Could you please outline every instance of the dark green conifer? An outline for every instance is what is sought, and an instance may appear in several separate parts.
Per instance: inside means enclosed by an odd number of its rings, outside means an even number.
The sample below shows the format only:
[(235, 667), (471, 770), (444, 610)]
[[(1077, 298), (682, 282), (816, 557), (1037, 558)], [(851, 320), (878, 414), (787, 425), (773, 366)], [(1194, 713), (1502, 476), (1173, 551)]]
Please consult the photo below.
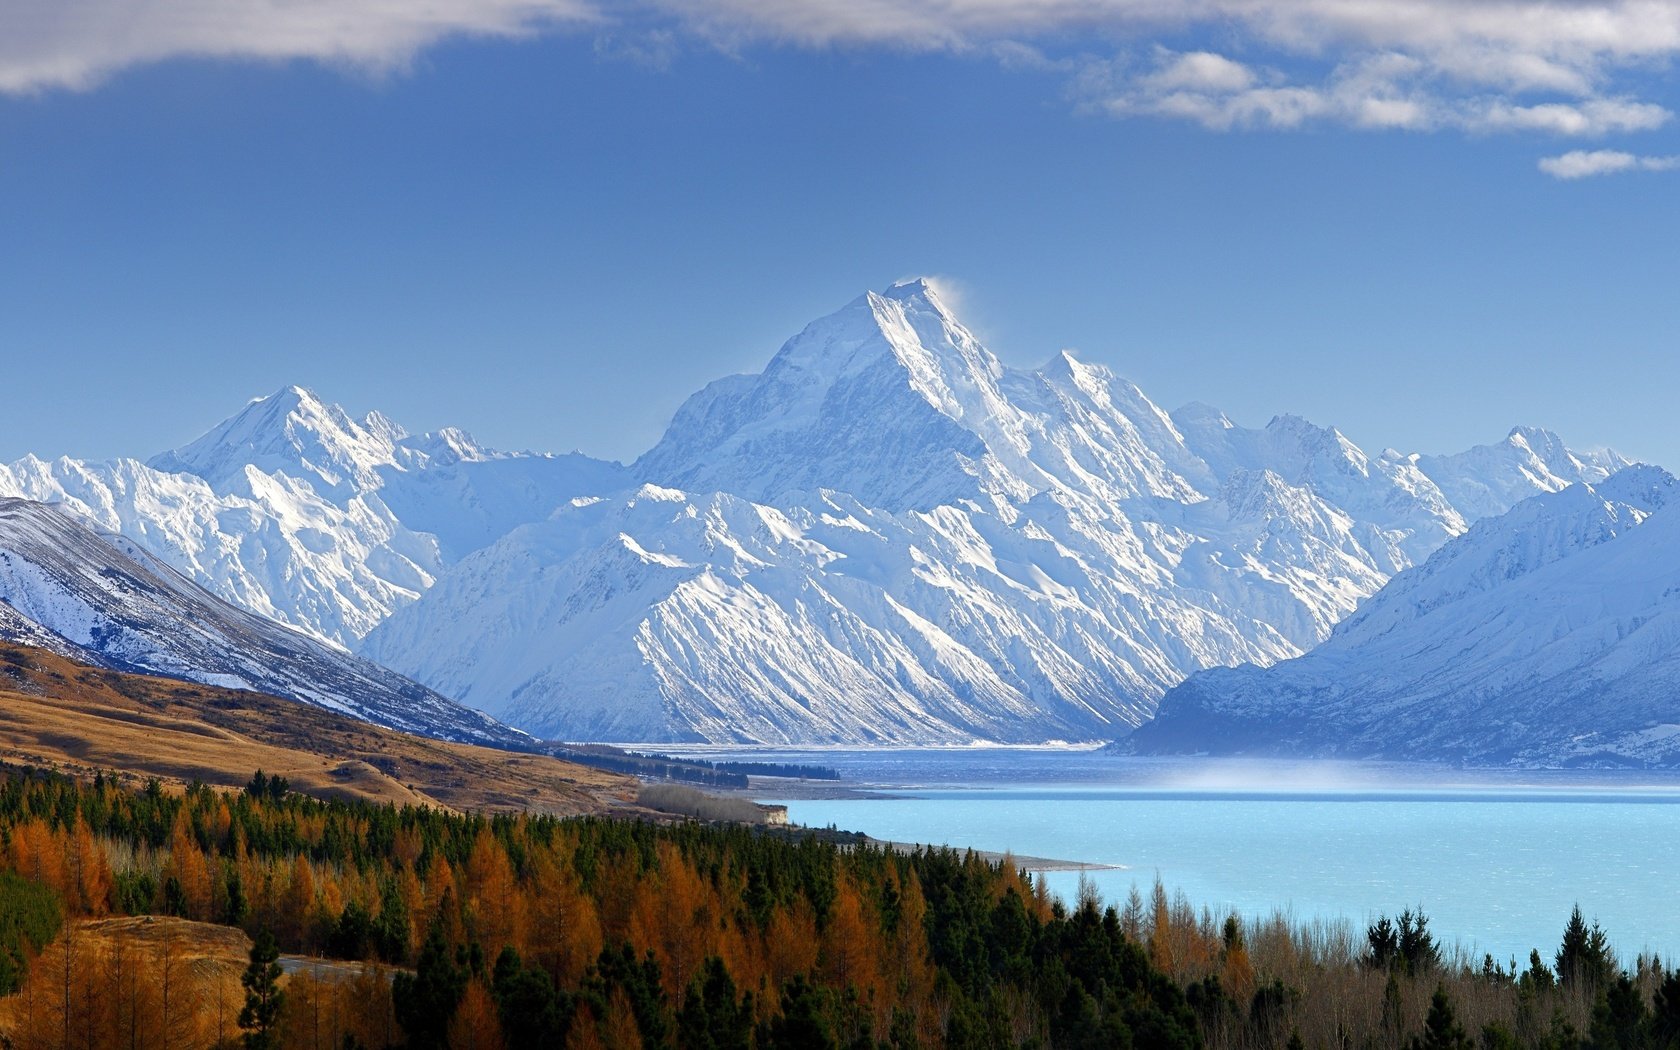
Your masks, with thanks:
[(1438, 985), (1432, 997), (1422, 1036), (1413, 1038), (1410, 1045), (1412, 1050), (1475, 1050), (1462, 1027), (1457, 1021), (1449, 998), (1443, 985)]
[(399, 972), (393, 980), (392, 993), (393, 1005), (397, 1021), (406, 1034), (408, 1050), (442, 1050), (446, 1045), (447, 1028), (466, 990), (469, 973), (452, 954), (439, 924), (434, 923), (422, 948), (414, 974)]
[(768, 1050), (837, 1050), (837, 1042), (823, 1014), (821, 992), (807, 981), (803, 975), (795, 975), (784, 988), (781, 1003), (781, 1014), (770, 1022), (765, 1033), (767, 1037), (759, 1040), (760, 1046)]
[(1589, 928), (1584, 920), (1578, 904), (1573, 910), (1556, 957), (1556, 969), (1559, 981), (1564, 987), (1584, 986), (1589, 992), (1605, 986), (1615, 977), (1616, 968), (1606, 936), (1595, 921)]
[(279, 1022), (285, 994), (277, 986), (283, 971), (278, 962), (280, 952), (272, 932), (264, 928), (258, 935), (250, 951), (248, 965), (241, 979), (245, 994), (245, 1002), (238, 1019), (239, 1027), (244, 1031), (243, 1040), (246, 1050), (272, 1050), (279, 1045)]
[(677, 1021), (679, 1043), (694, 1050), (749, 1050), (753, 1029), (753, 998), (750, 992), (738, 997), (735, 983), (723, 961), (715, 956), (708, 959), (690, 986)]
[(1599, 996), (1595, 1005), (1589, 1031), (1589, 1046), (1594, 1050), (1639, 1050), (1652, 1044), (1648, 1041), (1650, 1014), (1641, 992), (1630, 977), (1623, 975), (1614, 979)]

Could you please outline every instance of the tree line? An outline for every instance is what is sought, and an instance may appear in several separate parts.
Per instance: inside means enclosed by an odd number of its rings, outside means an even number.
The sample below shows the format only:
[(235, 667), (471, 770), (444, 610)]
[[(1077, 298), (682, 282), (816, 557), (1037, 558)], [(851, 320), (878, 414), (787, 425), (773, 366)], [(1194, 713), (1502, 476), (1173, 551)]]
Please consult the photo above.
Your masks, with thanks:
[[(23, 1050), (208, 1047), (243, 1039), (254, 1050), (619, 1048), (1135, 1048), (1680, 1047), (1680, 974), (1649, 958), (1621, 970), (1602, 930), (1573, 915), (1557, 952), (1523, 966), (1460, 958), (1436, 942), (1421, 911), (1381, 918), (1367, 927), (1214, 914), (1161, 887), (1107, 905), (1087, 886), (1065, 903), (1011, 864), (947, 849), (902, 852), (738, 826), (516, 815), (489, 816), (308, 798), (259, 773), (242, 792), (137, 788), (10, 768), (0, 780), (0, 956), (15, 961), (13, 991), (0, 1005), (10, 1042)], [(146, 916), (174, 916), (248, 934), (254, 943), (245, 980), (206, 976), (201, 948), (174, 935), (145, 940)], [(318, 959), (279, 976), (279, 952)], [(100, 935), (119, 923), (130, 939)]]
[[(368, 980), (348, 999), (333, 976), (299, 972), (285, 979), (278, 1036), (297, 1045), (495, 1050), (509, 1046), (991, 1047), (1005, 1045), (1102, 1045), (1148, 1032), (1147, 1045), (1195, 1047), (1195, 1020), (1180, 988), (1150, 965), (1146, 951), (1095, 905), (1069, 911), (1014, 867), (945, 849), (912, 853), (768, 835), (743, 827), (520, 815), (494, 817), (306, 798), (260, 775), (243, 791), (126, 789), (103, 777), (89, 784), (39, 772), (13, 771), (0, 782), (2, 866), (51, 892), (76, 921), (116, 915), (165, 915), (237, 927), (290, 953), (366, 962)], [(24, 990), (33, 1020), (13, 1034), (19, 1046), (162, 1046), (141, 1031), (158, 1029), (164, 952), (135, 952), (115, 966), (63, 938), (38, 958)], [(203, 1046), (224, 1038), (244, 994), (237, 988), (193, 989), (200, 1001), (217, 996), (218, 1031), (195, 1030)]]

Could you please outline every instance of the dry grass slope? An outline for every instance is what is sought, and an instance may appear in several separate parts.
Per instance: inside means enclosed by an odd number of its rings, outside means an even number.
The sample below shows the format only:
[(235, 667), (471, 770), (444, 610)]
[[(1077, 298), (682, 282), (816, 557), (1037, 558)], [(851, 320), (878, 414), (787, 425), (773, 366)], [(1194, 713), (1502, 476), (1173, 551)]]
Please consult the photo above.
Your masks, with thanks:
[(138, 780), (153, 776), (176, 786), (196, 779), (215, 786), (241, 787), (257, 769), (287, 777), (295, 789), (319, 796), (433, 805), (461, 811), (537, 811), (558, 814), (599, 813), (634, 800), (635, 779), (558, 760), (412, 736), (296, 702), (260, 694), (90, 668), (40, 649), (0, 643), (0, 761), (50, 767), (78, 776), (105, 769)]

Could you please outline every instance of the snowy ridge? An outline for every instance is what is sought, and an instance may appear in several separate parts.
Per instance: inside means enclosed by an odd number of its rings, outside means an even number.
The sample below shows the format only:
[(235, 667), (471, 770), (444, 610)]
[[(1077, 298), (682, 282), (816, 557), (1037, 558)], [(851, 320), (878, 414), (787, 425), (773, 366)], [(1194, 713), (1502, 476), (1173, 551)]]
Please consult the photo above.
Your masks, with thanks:
[(1594, 484), (1632, 463), (1613, 451), (1579, 452), (1568, 449), (1557, 435), (1536, 427), (1516, 427), (1501, 444), (1478, 446), (1453, 456), (1415, 456), (1407, 458), (1434, 481), (1468, 520), (1496, 516), (1536, 491), (1552, 492), (1582, 480)]
[(414, 437), (378, 412), (357, 417), (297, 386), (254, 401), (199, 439), (144, 463), (25, 459), (0, 470), (0, 494), (55, 504), (236, 606), (368, 657), (534, 732), (572, 738), (794, 742), (935, 742), (1111, 738), (1148, 719), (1164, 692), (1204, 668), (1285, 661), (1319, 644), (1369, 596), (1487, 513), (1501, 513), (1525, 497), (1603, 478), (1624, 462), (1612, 453), (1582, 454), (1535, 428), (1455, 457), (1368, 455), (1338, 431), (1284, 414), (1255, 430), (1199, 404), (1168, 413), (1115, 373), (1062, 352), (1036, 371), (1007, 368), (956, 319), (930, 282), (912, 281), (863, 295), (790, 339), (757, 375), (725, 377), (688, 399), (656, 445), (629, 468), (583, 456), (495, 452), (454, 428)]
[(484, 449), (456, 429), (413, 438), (375, 412), (360, 423), (303, 388), (292, 387), (251, 403), (198, 441), (143, 463), (129, 458), (103, 463), (30, 457), (0, 468), (0, 495), (58, 504), (100, 529), (125, 535), (222, 599), (348, 650), (394, 610), (419, 598), (449, 563), (527, 521), (538, 520), (580, 492), (617, 488), (622, 467), (584, 457), (500, 453)]
[[(793, 337), (758, 375), (720, 379), (684, 403), (661, 440), (628, 471), (640, 486), (564, 506), (546, 521), (519, 527), (450, 568), (421, 600), (394, 613), (365, 639), (362, 652), (539, 734), (581, 738), (790, 742), (939, 742), (1111, 738), (1148, 719), (1162, 693), (1201, 668), (1286, 660), (1317, 644), (1366, 597), (1467, 527), (1440, 484), (1410, 457), (1367, 455), (1339, 432), (1284, 415), (1253, 431), (1199, 405), (1168, 415), (1131, 383), (1064, 353), (1033, 372), (1006, 368), (957, 321), (927, 281), (866, 294)], [(1566, 456), (1542, 479), (1523, 461), (1492, 456), (1436, 468), (1468, 490), (1529, 495), (1595, 467)]]
[(1527, 499), (1502, 516), (1480, 522), (1419, 566), (1394, 578), (1311, 653), (1269, 668), (1245, 667), (1204, 671), (1167, 694), (1155, 719), (1124, 743), (1134, 751), (1454, 758), (1468, 762), (1680, 764), (1680, 525), (1680, 483), (1657, 467), (1628, 467), (1591, 486), (1584, 483)]
[(487, 743), (519, 743), (524, 738), (475, 711), (470, 711), (392, 672), (330, 648), (303, 635), (218, 600), (122, 537), (100, 535), (59, 509), (29, 501), (0, 498), (0, 638), (46, 648), (97, 665), (273, 694), (336, 710), (405, 731)]

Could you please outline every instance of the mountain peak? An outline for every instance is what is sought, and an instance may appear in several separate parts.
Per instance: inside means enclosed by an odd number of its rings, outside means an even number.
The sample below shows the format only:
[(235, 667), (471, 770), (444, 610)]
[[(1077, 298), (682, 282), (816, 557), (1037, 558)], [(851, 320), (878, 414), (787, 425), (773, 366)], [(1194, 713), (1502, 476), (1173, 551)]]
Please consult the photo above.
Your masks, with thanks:
[(215, 485), (227, 484), (242, 476), (247, 465), (272, 473), (283, 473), (316, 486), (325, 485), (328, 491), (357, 486), (376, 485), (374, 468), (392, 463), (394, 442), (402, 437), (402, 429), (375, 412), (364, 422), (358, 422), (338, 405), (327, 403), (307, 387), (288, 385), (270, 395), (249, 401), (244, 408), (189, 444), (153, 457), (147, 465), (164, 472), (194, 474)]
[(936, 302), (940, 300), (933, 279), (923, 276), (895, 282), (881, 293), (883, 297), (897, 300), (924, 299)]
[(1051, 375), (1076, 377), (1089, 374), (1108, 375), (1108, 370), (1099, 365), (1088, 364), (1080, 360), (1074, 350), (1065, 348), (1056, 352), (1051, 358), (1039, 371), (1044, 374)]
[(948, 289), (942, 290), (937, 280), (924, 277), (894, 283), (879, 293), (869, 292), (863, 297), (870, 305), (879, 323), (890, 329), (896, 322), (896, 317), (901, 315), (926, 338), (939, 338), (937, 333), (942, 329), (948, 339), (953, 334), (974, 343), (973, 337), (957, 318), (950, 301), (953, 297)]
[(714, 384), (684, 403), (660, 443), (638, 461), (637, 470), (649, 479), (691, 491), (726, 489), (761, 502), (772, 502), (788, 493), (833, 488), (892, 507), (929, 506), (975, 493), (977, 473), (989, 474), (980, 487), (997, 487), (987, 453), (1009, 439), (997, 436), (1014, 410), (998, 387), (1006, 369), (946, 308), (934, 282), (922, 278), (864, 294), (833, 313), (815, 321), (783, 345), (759, 375)]
[(278, 402), (296, 405), (310, 404), (323, 405), (324, 403), (317, 393), (310, 388), (295, 384), (290, 384), (283, 387), (267, 397), (255, 399), (253, 403), (273, 400)]
[(1663, 468), (1652, 465), (1636, 464), (1622, 468), (1590, 486), (1599, 497), (1608, 501), (1626, 504), (1648, 513), (1653, 512), (1670, 504), (1680, 492), (1680, 481)]
[(1505, 441), (1510, 445), (1524, 447), (1538, 454), (1543, 455), (1550, 451), (1567, 451), (1561, 438), (1553, 432), (1540, 427), (1521, 425), (1512, 428)]

